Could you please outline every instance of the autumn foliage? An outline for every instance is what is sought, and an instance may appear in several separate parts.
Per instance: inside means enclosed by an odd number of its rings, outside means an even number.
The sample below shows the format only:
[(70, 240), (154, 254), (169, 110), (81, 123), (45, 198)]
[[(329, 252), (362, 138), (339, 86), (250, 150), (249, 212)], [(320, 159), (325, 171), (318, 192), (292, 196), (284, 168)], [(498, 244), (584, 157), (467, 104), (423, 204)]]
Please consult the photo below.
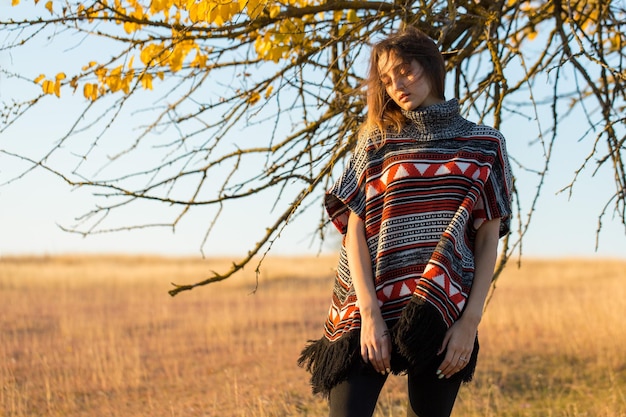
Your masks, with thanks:
[[(106, 197), (72, 231), (86, 234), (150, 227), (176, 227), (192, 208), (216, 207), (213, 221), (202, 234), (204, 241), (227, 204), (243, 204), (250, 197), (272, 189), (277, 202), (276, 219), (261, 232), (257, 243), (228, 271), (208, 278), (204, 283), (226, 278), (246, 264), (255, 254), (269, 250), (286, 225), (310, 206), (314, 206), (352, 146), (366, 110), (361, 85), (366, 70), (363, 59), (372, 41), (405, 25), (415, 25), (435, 39), (444, 54), (449, 75), (449, 95), (458, 97), (469, 118), (506, 130), (508, 120), (521, 119), (530, 126), (526, 140), (539, 148), (539, 158), (525, 159), (524, 155), (512, 155), (517, 181), (533, 181), (536, 195), (516, 200), (518, 229), (504, 248), (504, 260), (520, 247), (520, 242), (531, 221), (562, 125), (577, 123), (579, 136), (567, 140), (585, 145), (588, 154), (563, 190), (573, 191), (576, 180), (584, 171), (594, 173), (604, 165), (613, 172), (615, 193), (601, 197), (607, 203), (598, 217), (599, 229), (605, 216), (615, 216), (626, 226), (626, 172), (624, 168), (626, 99), (625, 12), (623, 2), (594, 0), (548, 1), (456, 1), (266, 0), (99, 0), (37, 3), (13, 0), (13, 10), (33, 9), (29, 18), (0, 17), (0, 27), (7, 35), (0, 51), (28, 48), (32, 40), (48, 36), (53, 44), (59, 32), (107, 40), (112, 47), (99, 59), (88, 58), (80, 68), (69, 67), (58, 73), (47, 73), (45, 62), (27, 82), (42, 87), (38, 96), (2, 99), (0, 134), (45, 99), (61, 100), (70, 95), (83, 95), (86, 111), (78, 115), (64, 137), (52, 142), (45, 158), (6, 151), (10, 155), (54, 173), (73, 186), (91, 187)], [(81, 168), (88, 167), (106, 132), (128, 105), (128, 98), (161, 89), (168, 102), (151, 110), (152, 120), (140, 125), (139, 133), (124, 138), (127, 147), (112, 159), (137, 153), (149, 136), (167, 136), (155, 149), (150, 165), (102, 178), (52, 164), (49, 155), (65, 152), (64, 141), (100, 121), (105, 125), (86, 150), (67, 151)], [(128, 225), (102, 222), (123, 207), (144, 201), (178, 209), (178, 214), (163, 221)], [(240, 140), (233, 131), (263, 125), (268, 133), (260, 140)], [(24, 83), (24, 76), (4, 69), (5, 76)], [(326, 222), (322, 214), (317, 230), (323, 239)], [(251, 163), (264, 159), (251, 172)], [(219, 177), (220, 187), (209, 187)], [(97, 102), (109, 108), (96, 110)]]

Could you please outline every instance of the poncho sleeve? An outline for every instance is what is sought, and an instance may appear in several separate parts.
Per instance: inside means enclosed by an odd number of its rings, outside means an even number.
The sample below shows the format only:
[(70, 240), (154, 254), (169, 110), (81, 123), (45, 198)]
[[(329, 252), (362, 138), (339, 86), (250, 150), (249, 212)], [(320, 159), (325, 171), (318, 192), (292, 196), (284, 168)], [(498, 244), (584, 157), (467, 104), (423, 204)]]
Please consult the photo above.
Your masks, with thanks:
[(482, 201), (478, 204), (474, 214), (479, 222), (499, 218), (501, 219), (499, 236), (502, 237), (509, 233), (510, 229), (512, 211), (511, 207), (512, 189), (512, 174), (508, 157), (505, 140), (501, 133), (494, 129), (496, 138), (498, 139), (499, 145), (496, 150), (495, 158), (481, 196)]
[(324, 200), (324, 205), (331, 221), (341, 234), (346, 234), (349, 214), (351, 210), (363, 220), (365, 216), (366, 197), (365, 194), (365, 176), (367, 161), (367, 147), (363, 144), (359, 144), (351, 155), (345, 168), (340, 176), (330, 189), (326, 192)]

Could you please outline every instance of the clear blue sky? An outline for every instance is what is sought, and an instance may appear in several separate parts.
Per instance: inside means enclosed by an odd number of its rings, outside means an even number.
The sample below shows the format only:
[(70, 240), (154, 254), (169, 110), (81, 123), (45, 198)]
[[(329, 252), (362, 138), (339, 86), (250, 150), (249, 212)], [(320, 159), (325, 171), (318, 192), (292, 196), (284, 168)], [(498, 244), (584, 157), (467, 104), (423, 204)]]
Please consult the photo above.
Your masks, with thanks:
[[(168, 255), (199, 255), (204, 230), (211, 215), (200, 212), (194, 213), (173, 233), (170, 229), (146, 230), (83, 237), (62, 231), (59, 225), (70, 226), (75, 223), (74, 219), (92, 208), (96, 201), (87, 190), (73, 190), (57, 177), (39, 170), (13, 183), (0, 187), (0, 256), (26, 254), (82, 253), (152, 253)], [(595, 247), (598, 214), (614, 190), (610, 171), (604, 168), (594, 176), (587, 169), (578, 180), (572, 197), (556, 193), (568, 184), (589, 150), (587, 144), (577, 142), (578, 126), (569, 126), (562, 131), (555, 150), (555, 157), (530, 229), (524, 239), (523, 255), (535, 257), (613, 257), (626, 258), (626, 232), (623, 225), (609, 213), (604, 220), (597, 253)], [(70, 98), (66, 94), (61, 100), (50, 96), (32, 113), (0, 136), (0, 149), (24, 151), (30, 155), (44, 152), (85, 102), (80, 95)], [(263, 198), (251, 203), (231, 208), (216, 227), (204, 248), (206, 256), (243, 256), (255, 241), (262, 236), (264, 227), (268, 225), (276, 214), (270, 212), (271, 204)], [(41, 71), (50, 76), (59, 71), (78, 68), (86, 63), (81, 54), (67, 52), (62, 59), (55, 48), (41, 43), (21, 52), (0, 52), (0, 66), (34, 79)], [(288, 227), (273, 247), (272, 254), (315, 254), (321, 246), (310, 236), (318, 222), (320, 210), (315, 208)], [(529, 145), (535, 130), (533, 123), (517, 120), (504, 125), (503, 129), (511, 155), (532, 165), (539, 160), (539, 147)], [(518, 186), (522, 194), (522, 201), (527, 207), (537, 181), (532, 175), (520, 171), (514, 167)], [(19, 172), (21, 164), (0, 154), (0, 184)], [(4, 75), (0, 75), (0, 100), (5, 101), (20, 94)], [(150, 213), (135, 211), (128, 213), (129, 225), (134, 218), (141, 219)], [(324, 247), (328, 252), (335, 249), (338, 237), (332, 236)], [(9, 11), (6, 2), (2, 2), (0, 12), (4, 17)]]

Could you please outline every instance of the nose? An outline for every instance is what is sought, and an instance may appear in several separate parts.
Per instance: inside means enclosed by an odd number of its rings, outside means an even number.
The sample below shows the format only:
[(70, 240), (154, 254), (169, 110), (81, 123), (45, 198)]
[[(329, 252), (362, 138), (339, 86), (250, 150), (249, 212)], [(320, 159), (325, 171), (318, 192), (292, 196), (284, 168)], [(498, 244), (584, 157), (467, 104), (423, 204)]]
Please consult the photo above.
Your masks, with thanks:
[(391, 81), (392, 85), (392, 87), (396, 90), (400, 90), (404, 88), (405, 87), (405, 83), (403, 77), (392, 77)]

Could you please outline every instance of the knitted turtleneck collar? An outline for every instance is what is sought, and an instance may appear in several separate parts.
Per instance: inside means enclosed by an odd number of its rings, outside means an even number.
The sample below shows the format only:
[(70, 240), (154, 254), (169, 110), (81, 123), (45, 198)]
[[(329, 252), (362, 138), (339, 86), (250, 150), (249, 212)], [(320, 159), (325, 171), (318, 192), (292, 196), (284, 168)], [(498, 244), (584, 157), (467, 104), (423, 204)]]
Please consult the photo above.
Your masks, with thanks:
[(465, 119), (460, 115), (459, 108), (459, 104), (457, 99), (452, 99), (447, 101), (429, 106), (424, 108), (419, 108), (410, 111), (402, 110), (402, 114), (407, 118), (409, 122), (405, 128), (409, 130), (416, 140), (436, 140), (449, 139), (464, 136), (470, 133), (475, 124)]

